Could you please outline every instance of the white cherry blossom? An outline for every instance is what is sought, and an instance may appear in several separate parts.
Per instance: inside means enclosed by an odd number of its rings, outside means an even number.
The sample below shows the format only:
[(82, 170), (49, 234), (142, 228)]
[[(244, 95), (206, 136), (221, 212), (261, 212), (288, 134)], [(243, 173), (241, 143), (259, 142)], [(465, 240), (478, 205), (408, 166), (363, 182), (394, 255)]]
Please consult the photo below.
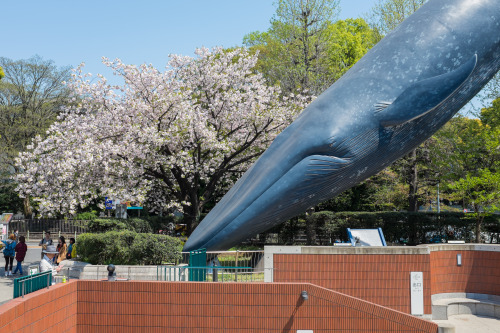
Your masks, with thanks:
[(123, 198), (140, 202), (153, 210), (166, 212), (176, 210), (183, 211), (190, 222), (195, 222), (206, 204), (219, 198), (269, 145), (279, 132), (289, 125), (310, 100), (304, 96), (280, 97), (279, 88), (267, 86), (262, 76), (253, 72), (257, 57), (244, 49), (229, 50), (200, 48), (195, 51), (196, 57), (173, 55), (163, 73), (150, 65), (127, 65), (118, 60), (103, 59), (103, 63), (124, 79), (123, 86), (111, 86), (101, 74), (95, 79), (89, 74), (82, 74), (83, 65), (73, 72), (73, 81), (67, 83), (74, 93), (73, 105), (67, 107), (48, 131), (46, 138), (36, 137), (26, 151), (18, 155), (17, 164), (24, 172), (16, 176), (20, 196), (31, 196), (37, 201), (39, 214), (48, 216), (55, 212), (70, 214), (105, 196)]

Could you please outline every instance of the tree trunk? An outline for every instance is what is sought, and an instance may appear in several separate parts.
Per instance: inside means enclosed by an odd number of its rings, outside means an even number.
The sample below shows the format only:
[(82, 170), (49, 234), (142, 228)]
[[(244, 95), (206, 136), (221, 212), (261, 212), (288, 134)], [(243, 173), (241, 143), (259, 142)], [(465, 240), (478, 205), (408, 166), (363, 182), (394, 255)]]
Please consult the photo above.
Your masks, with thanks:
[(192, 233), (199, 223), (200, 213), (200, 209), (199, 211), (198, 205), (193, 205), (189, 206), (185, 206), (183, 207), (184, 213), (183, 222), (186, 223), (188, 236)]
[(24, 214), (26, 218), (31, 218), (32, 216), (32, 209), (30, 205), (30, 203), (29, 196), (28, 196), (24, 198), (23, 202)]
[(474, 205), (475, 215), (476, 213), (477, 219), (476, 217), (475, 238), (475, 242), (477, 243), (481, 243), (481, 228), (484, 217), (479, 211), (479, 207), (478, 205)]
[(411, 165), (410, 167), (409, 182), (408, 206), (408, 211), (413, 212), (418, 212), (418, 197), (417, 193), (418, 189), (418, 175), (417, 156), (416, 149), (411, 152), (411, 157), (410, 161)]
[(309, 208), (306, 212), (306, 244), (309, 245), (317, 245), (316, 242), (316, 237), (315, 226), (313, 222), (311, 217), (315, 210), (314, 207), (313, 208)]

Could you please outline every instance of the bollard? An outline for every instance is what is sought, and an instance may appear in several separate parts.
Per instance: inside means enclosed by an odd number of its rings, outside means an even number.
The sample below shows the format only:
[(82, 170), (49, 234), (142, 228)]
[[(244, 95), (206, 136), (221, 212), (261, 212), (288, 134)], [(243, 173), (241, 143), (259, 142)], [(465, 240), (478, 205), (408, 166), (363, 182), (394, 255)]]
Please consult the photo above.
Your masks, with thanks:
[(29, 233), (29, 229), (27, 232), (27, 239), (29, 243), (30, 240)]
[[(238, 260), (239, 254), (239, 250), (237, 250), (236, 253), (235, 263), (235, 267), (238, 267)], [(235, 277), (234, 281), (237, 282), (238, 275), (238, 271), (236, 268), (235, 273)]]
[(218, 282), (218, 274), (217, 265), (216, 267), (215, 262), (212, 270), (213, 272), (213, 282)]
[[(114, 276), (115, 266), (113, 264), (109, 264), (107, 267), (108, 273), (108, 281), (116, 281), (116, 277)], [(130, 275), (130, 270), (129, 273)]]

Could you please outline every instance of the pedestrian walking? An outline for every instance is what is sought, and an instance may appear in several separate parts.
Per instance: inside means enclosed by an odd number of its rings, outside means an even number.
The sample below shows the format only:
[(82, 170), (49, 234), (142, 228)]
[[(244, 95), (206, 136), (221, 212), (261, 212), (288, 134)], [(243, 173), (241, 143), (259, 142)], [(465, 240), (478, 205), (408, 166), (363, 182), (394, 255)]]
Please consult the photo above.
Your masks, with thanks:
[[(6, 263), (5, 264), (5, 276), (12, 276), (13, 259), (14, 261), (16, 243), (14, 234), (11, 234), (7, 240), (5, 241), (2, 240), (5, 246), (3, 252)], [(8, 270), (9, 266), (10, 264), (10, 270), (9, 268)]]
[(15, 248), (16, 256), (15, 256), (17, 263), (16, 267), (13, 273), (15, 275), (19, 269), (20, 276), (21, 275), (23, 275), (22, 264), (25, 258), (25, 256), (27, 252), (27, 246), (25, 243), (25, 237), (23, 236), (19, 236), (19, 241), (16, 246)]

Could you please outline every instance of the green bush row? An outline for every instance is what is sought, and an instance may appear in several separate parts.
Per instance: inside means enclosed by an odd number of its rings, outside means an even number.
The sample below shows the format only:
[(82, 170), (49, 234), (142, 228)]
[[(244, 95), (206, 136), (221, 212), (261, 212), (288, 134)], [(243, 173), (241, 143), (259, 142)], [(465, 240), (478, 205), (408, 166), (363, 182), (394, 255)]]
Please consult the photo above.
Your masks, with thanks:
[(86, 233), (79, 235), (77, 239), (78, 249), (78, 253), (82, 260), (94, 264), (140, 265), (159, 265), (169, 262), (175, 262), (181, 258), (182, 243), (179, 239), (163, 235), (147, 233), (139, 233), (129, 230), (122, 230), (120, 231), (111, 231), (100, 233)]
[(87, 230), (92, 233), (105, 232), (113, 230), (130, 230), (139, 233), (146, 233), (157, 232), (160, 230), (165, 230), (168, 224), (174, 220), (170, 217), (165, 217), (153, 216), (155, 217), (122, 219), (110, 218), (99, 218), (87, 222)]
[[(469, 214), (450, 212), (438, 213), (410, 212), (339, 212), (324, 211), (314, 213), (308, 216), (302, 216), (288, 221), (260, 235), (259, 239), (265, 239), (271, 234), (277, 234), (279, 244), (299, 244), (296, 239), (300, 235), (306, 235), (307, 244), (314, 245), (328, 245), (337, 240), (348, 241), (347, 228), (361, 229), (366, 228), (382, 228), (386, 241), (393, 243), (404, 242), (413, 245), (431, 242), (433, 237), (442, 237), (448, 239), (462, 239), (468, 242), (473, 241), (476, 220), (474, 214)], [(485, 217), (483, 224), (483, 231), (491, 234), (500, 232), (500, 215), (491, 215)]]

